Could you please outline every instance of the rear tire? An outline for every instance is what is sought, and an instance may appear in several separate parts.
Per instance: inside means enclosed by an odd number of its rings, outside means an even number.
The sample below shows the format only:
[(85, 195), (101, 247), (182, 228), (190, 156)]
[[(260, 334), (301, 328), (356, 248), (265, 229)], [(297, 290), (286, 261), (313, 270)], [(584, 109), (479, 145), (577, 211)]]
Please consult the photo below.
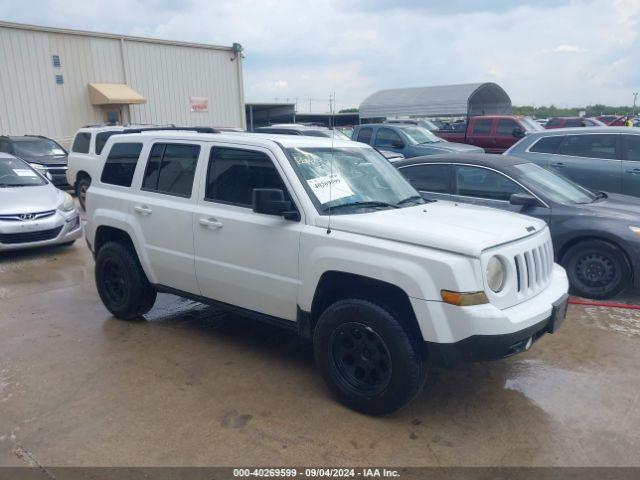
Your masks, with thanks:
[(83, 211), (86, 211), (86, 196), (87, 190), (91, 183), (91, 179), (85, 176), (79, 179), (76, 183), (75, 193), (79, 201), (81, 207)]
[(631, 269), (624, 253), (616, 246), (606, 241), (600, 240), (587, 240), (579, 243), (569, 249), (563, 257), (561, 262), (567, 273), (572, 293), (582, 297), (597, 299), (608, 299), (617, 295), (628, 287), (631, 277)]
[(95, 276), (98, 293), (105, 307), (116, 317), (123, 320), (131, 320), (139, 317), (148, 312), (155, 302), (157, 292), (150, 284), (137, 258), (126, 245), (115, 242), (109, 242), (100, 248), (96, 258), (95, 269)]
[(381, 415), (392, 413), (407, 404), (421, 392), (426, 379), (426, 365), (420, 353), (419, 342), (404, 328), (395, 314), (385, 308), (365, 300), (357, 299), (345, 299), (330, 305), (319, 318), (313, 337), (315, 358), (324, 379), (335, 397), (346, 406), (363, 413)]

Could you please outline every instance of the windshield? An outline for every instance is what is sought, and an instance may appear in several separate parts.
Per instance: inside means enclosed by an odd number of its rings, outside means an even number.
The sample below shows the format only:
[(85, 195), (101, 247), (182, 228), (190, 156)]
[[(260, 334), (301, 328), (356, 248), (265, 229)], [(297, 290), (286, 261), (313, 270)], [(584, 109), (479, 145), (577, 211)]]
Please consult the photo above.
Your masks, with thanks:
[(528, 130), (537, 131), (544, 131), (545, 129), (536, 121), (528, 117), (525, 117), (521, 119), (522, 123), (526, 126)]
[(412, 144), (434, 143), (439, 142), (443, 142), (444, 140), (437, 136), (435, 134), (423, 127), (417, 126), (404, 126), (400, 127), (405, 134), (409, 139)]
[(598, 196), (586, 189), (559, 175), (549, 171), (533, 163), (526, 163), (513, 166), (514, 169), (523, 176), (527, 184), (545, 196), (554, 201), (561, 204), (582, 204), (591, 203), (596, 200)]
[(292, 164), (315, 204), (321, 214), (343, 214), (365, 209), (393, 208), (413, 205), (424, 202), (418, 193), (384, 157), (374, 150), (369, 148), (348, 147), (338, 148), (300, 148), (289, 148), (288, 152), (292, 158)]
[(19, 156), (34, 157), (41, 156), (64, 155), (65, 151), (54, 141), (47, 139), (35, 139), (31, 140), (21, 140), (14, 142), (14, 147), (16, 155)]
[(46, 185), (46, 181), (27, 164), (21, 160), (13, 158), (0, 158), (0, 188), (34, 186)]

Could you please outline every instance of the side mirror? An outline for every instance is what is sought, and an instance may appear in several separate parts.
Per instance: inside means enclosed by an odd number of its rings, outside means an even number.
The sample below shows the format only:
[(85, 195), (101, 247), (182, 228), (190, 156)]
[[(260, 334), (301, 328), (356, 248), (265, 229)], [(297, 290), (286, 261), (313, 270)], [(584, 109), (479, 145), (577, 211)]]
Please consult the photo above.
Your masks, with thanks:
[(526, 132), (521, 128), (519, 127), (515, 127), (513, 130), (512, 135), (517, 138), (521, 138), (524, 137)]
[(282, 216), (286, 219), (291, 220), (299, 220), (300, 216), (298, 212), (292, 208), (292, 203), (284, 199), (284, 194), (283, 190), (279, 189), (258, 188), (252, 190), (252, 208), (254, 212), (270, 215)]
[(537, 205), (538, 203), (537, 199), (531, 195), (523, 193), (516, 193), (511, 195), (509, 201), (511, 205), (519, 205), (524, 207), (528, 207)]
[(405, 143), (401, 140), (395, 140), (392, 142), (392, 146), (395, 148), (403, 148), (405, 147)]

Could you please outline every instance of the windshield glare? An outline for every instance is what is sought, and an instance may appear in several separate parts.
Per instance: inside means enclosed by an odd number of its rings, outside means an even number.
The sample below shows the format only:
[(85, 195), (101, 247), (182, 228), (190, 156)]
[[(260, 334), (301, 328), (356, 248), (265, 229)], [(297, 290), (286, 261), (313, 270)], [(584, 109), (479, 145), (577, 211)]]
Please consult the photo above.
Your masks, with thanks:
[(32, 140), (22, 140), (14, 142), (14, 147), (16, 155), (30, 157), (57, 155), (64, 155), (65, 152), (58, 144), (51, 140), (47, 139), (37, 139)]
[(401, 126), (402, 130), (409, 139), (412, 144), (430, 143), (441, 142), (444, 140), (434, 134), (430, 131), (423, 127), (417, 126)]
[(46, 181), (27, 164), (19, 159), (5, 158), (0, 158), (0, 188), (35, 186), (45, 185)]
[[(288, 148), (294, 167), (315, 204), (321, 214), (326, 214), (335, 207), (358, 202), (380, 202), (393, 205), (406, 201), (401, 206), (409, 206), (423, 202), (418, 193), (384, 157), (371, 148), (346, 147), (340, 148), (299, 148)], [(354, 205), (352, 209), (342, 208), (331, 212), (337, 214), (353, 213), (353, 209), (369, 209), (386, 208), (382, 205), (372, 206)], [(411, 197), (417, 197), (409, 203), (405, 200)]]
[(598, 197), (588, 190), (559, 175), (549, 171), (533, 163), (526, 163), (513, 166), (516, 171), (524, 177), (529, 185), (550, 199), (561, 204), (582, 204), (591, 203)]

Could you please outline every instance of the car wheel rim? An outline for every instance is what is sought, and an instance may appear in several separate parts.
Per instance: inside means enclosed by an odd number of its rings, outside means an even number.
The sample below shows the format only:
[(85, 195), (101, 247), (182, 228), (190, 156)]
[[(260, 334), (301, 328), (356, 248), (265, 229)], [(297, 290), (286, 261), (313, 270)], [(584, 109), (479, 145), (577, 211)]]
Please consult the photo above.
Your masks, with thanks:
[(595, 252), (584, 255), (577, 260), (575, 270), (576, 276), (579, 282), (589, 289), (601, 289), (609, 286), (615, 281), (617, 274), (617, 269), (613, 260), (607, 256), (600, 253)]
[(111, 302), (116, 305), (122, 304), (125, 300), (127, 288), (127, 284), (122, 266), (120, 263), (112, 260), (107, 260), (103, 266), (103, 280), (104, 290)]
[(360, 323), (351, 322), (340, 325), (332, 334), (330, 341), (330, 350), (333, 364), (342, 382), (351, 390), (359, 394), (375, 395), (383, 391), (390, 382), (392, 371), (391, 355), (384, 341), (372, 328)]

